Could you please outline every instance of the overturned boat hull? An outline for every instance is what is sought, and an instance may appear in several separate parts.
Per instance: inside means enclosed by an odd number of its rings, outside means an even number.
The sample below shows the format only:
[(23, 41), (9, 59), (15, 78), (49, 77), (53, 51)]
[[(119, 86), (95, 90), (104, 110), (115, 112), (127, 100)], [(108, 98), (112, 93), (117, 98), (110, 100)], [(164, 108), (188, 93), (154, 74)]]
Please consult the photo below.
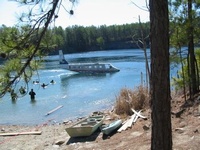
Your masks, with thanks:
[(118, 119), (120, 120), (117, 120), (107, 125), (102, 126), (101, 132), (102, 130), (103, 134), (108, 135), (119, 128), (122, 124), (122, 120)]

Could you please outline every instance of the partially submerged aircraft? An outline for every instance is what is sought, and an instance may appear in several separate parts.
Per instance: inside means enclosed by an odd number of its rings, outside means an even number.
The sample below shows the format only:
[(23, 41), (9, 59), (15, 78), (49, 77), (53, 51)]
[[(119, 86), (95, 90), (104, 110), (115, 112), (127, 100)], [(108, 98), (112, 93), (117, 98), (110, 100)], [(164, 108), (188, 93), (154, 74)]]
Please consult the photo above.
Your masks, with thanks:
[(71, 64), (67, 62), (63, 54), (62, 50), (59, 50), (59, 61), (61, 65), (61, 68), (66, 69), (72, 71), (84, 73), (109, 73), (121, 71), (119, 69), (115, 67), (111, 64), (107, 63), (81, 63)]

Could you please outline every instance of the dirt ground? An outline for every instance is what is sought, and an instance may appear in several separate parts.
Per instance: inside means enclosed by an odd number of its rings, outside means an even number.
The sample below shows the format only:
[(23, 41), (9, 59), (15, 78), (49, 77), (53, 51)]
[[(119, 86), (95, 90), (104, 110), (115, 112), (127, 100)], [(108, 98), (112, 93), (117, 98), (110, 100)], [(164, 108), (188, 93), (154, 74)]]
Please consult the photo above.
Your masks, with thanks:
[[(150, 110), (146, 110), (141, 114), (148, 117), (147, 121), (139, 118), (136, 123), (131, 126), (133, 127), (119, 133), (116, 132), (111, 135), (107, 136), (103, 135), (100, 131), (96, 131), (94, 134), (89, 137), (81, 138), (70, 138), (65, 129), (70, 124), (45, 124), (38, 126), (8, 126), (0, 125), (0, 133), (17, 132), (42, 131), (42, 135), (26, 135), (4, 136), (0, 136), (0, 150), (65, 150), (85, 150), (83, 149), (92, 150), (146, 150), (150, 149), (151, 139), (151, 123)], [(172, 101), (172, 122), (173, 144), (173, 150), (200, 150), (200, 114), (199, 116), (200, 109), (199, 102), (198, 98), (194, 103), (187, 103), (184, 108), (180, 107), (185, 103), (181, 97), (175, 97)], [(107, 117), (106, 121), (108, 122), (117, 117), (109, 112), (107, 112)]]

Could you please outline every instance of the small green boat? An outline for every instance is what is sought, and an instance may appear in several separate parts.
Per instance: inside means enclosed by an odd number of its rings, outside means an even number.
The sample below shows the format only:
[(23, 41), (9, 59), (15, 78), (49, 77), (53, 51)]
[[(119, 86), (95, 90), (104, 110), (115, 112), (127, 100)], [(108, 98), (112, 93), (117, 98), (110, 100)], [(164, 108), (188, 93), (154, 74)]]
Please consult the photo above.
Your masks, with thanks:
[(122, 124), (122, 120), (118, 119), (120, 120), (117, 120), (107, 125), (103, 125), (101, 131), (104, 133), (102, 134), (108, 135), (119, 128)]
[(84, 119), (80, 121), (65, 129), (67, 133), (68, 133), (70, 137), (78, 137), (89, 136), (97, 130), (103, 123), (105, 116), (101, 115), (96, 115), (98, 116), (91, 116)]

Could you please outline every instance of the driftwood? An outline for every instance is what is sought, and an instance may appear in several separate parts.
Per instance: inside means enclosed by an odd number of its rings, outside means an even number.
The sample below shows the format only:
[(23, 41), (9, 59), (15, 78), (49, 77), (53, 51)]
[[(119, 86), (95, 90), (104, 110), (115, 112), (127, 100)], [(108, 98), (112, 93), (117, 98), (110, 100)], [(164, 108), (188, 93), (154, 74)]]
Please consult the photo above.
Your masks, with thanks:
[(63, 107), (63, 105), (61, 105), (52, 110), (47, 113), (46, 112), (46, 116), (49, 115), (59, 109)]
[(41, 135), (42, 131), (31, 131), (29, 132), (20, 132), (6, 133), (0, 133), (0, 136), (11, 136), (24, 135)]

